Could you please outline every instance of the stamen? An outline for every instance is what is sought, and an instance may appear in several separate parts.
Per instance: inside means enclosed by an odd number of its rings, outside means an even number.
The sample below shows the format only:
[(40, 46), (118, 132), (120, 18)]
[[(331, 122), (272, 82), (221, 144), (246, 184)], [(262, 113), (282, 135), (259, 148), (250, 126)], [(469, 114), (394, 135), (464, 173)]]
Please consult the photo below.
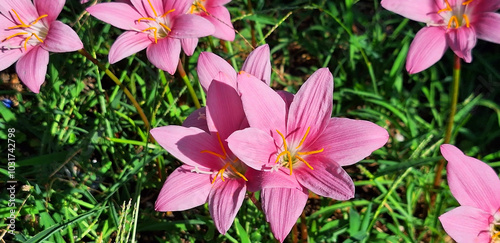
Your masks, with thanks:
[(196, 1), (197, 7), (202, 9), (203, 12), (207, 12), (206, 8), (200, 3), (201, 2)]
[(170, 13), (171, 13), (175, 11), (175, 9), (172, 9), (164, 13), (161, 17), (164, 17)]
[(162, 27), (166, 29), (170, 32), (171, 30), (169, 27), (162, 23), (159, 23)]
[(156, 20), (152, 18), (148, 17), (144, 17), (140, 18), (137, 20), (139, 24), (141, 20), (145, 20), (154, 21), (156, 22)]
[(141, 32), (149, 31), (147, 30), (152, 30), (154, 31), (154, 35), (155, 43), (157, 43), (157, 28), (155, 27), (150, 27), (145, 29)]
[(498, 232), (497, 232), (490, 238), (493, 240), (497, 240), (495, 239), (500, 238), (500, 231)]
[(281, 156), (286, 155), (284, 154), (288, 154), (290, 157), (290, 152), (288, 151), (284, 151), (282, 152), (278, 155), (276, 160), (275, 163), (279, 163), (278, 162)]
[(40, 39), (36, 33), (32, 33), (32, 35), (34, 35), (42, 44), (43, 42), (43, 40), (41, 38)]
[(324, 151), (324, 148), (321, 148), (323, 149), (313, 151), (303, 152), (297, 152), (297, 154), (302, 155), (307, 155), (320, 153)]
[(229, 165), (229, 166), (233, 171), (235, 173), (246, 181), (248, 181), (246, 177), (240, 173), (239, 174), (238, 170), (229, 163), (226, 164)]
[(442, 9), (437, 12), (438, 14), (442, 12), (449, 11), (453, 11), (453, 10), (450, 5), (448, 1), (449, 0), (445, 0), (446, 8), (444, 9)]
[(453, 22), (455, 24), (455, 28), (458, 28), (459, 26), (457, 17), (454, 15), (450, 18), (447, 28), (450, 29), (452, 25)]
[(298, 155), (294, 156), (299, 160), (303, 162), (305, 164), (312, 170), (314, 170), (312, 166), (305, 160), (299, 156)]
[(151, 2), (149, 1), (151, 0), (147, 0), (156, 18), (157, 16), (157, 14)]
[(468, 0), (464, 2), (463, 1), (462, 5), (467, 5), (471, 3), (471, 2), (475, 0)]
[(222, 169), (218, 171), (218, 172), (215, 176), (212, 182), (213, 185), (215, 181), (220, 174), (220, 176), (222, 181), (225, 182), (223, 175), (224, 172), (228, 166), (230, 166), (229, 162), (228, 164), (227, 162)]
[(308, 127), (305, 134), (301, 140), (299, 144), (296, 148), (297, 150), (300, 146), (301, 148), (301, 146), (305, 140), (309, 132), (310, 128), (311, 127)]
[(207, 150), (204, 150), (199, 153), (208, 153), (218, 157), (222, 159), (226, 159), (227, 158), (223, 155), (221, 155), (217, 153)]
[(463, 14), (463, 18), (466, 22), (466, 27), (469, 28), (470, 26), (470, 22), (467, 15), (465, 14)]
[(227, 157), (227, 154), (223, 144), (220, 137), (219, 133), (217, 132), (216, 134), (220, 145), (225, 156)]
[(20, 25), (18, 25), (6, 28), (8, 29), (11, 30), (9, 29), (24, 28), (28, 28), (31, 26), (22, 24)]
[(293, 169), (292, 158), (290, 155), (290, 153), (287, 154), (289, 154), (288, 159), (289, 157), (289, 160), (288, 164), (289, 162), (290, 175), (294, 174), (293, 173)]
[(35, 24), (40, 20), (48, 16), (46, 13), (45, 15), (43, 15), (39, 17), (34, 21), (30, 24), (33, 25)]
[(17, 33), (12, 35), (8, 37), (1, 41), (3, 42), (17, 36), (21, 35), (30, 34), (26, 32), (19, 32)]
[(27, 44), (29, 40), (33, 35), (28, 36), (25, 40), (24, 44), (24, 48), (27, 52)]
[(29, 27), (29, 25), (26, 25), (21, 19), (17, 13), (14, 9), (11, 9), (14, 13), (20, 22), (21, 24), (22, 25), (26, 27)]
[(281, 137), (282, 138), (285, 151), (289, 150), (287, 148), (286, 140), (284, 136), (280, 131), (276, 130), (277, 132)]

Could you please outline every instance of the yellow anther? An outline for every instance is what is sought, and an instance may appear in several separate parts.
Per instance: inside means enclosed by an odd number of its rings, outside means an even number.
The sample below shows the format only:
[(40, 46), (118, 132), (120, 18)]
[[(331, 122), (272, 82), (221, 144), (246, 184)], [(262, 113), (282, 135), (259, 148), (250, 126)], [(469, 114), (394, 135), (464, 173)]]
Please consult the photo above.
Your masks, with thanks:
[(18, 25), (6, 28), (8, 29), (11, 30), (9, 29), (24, 28), (28, 28), (31, 26), (22, 24), (20, 25)]
[[(190, 13), (192, 14), (196, 11), (194, 10), (200, 10), (200, 8), (203, 12), (207, 12), (206, 8), (197, 0), (192, 4), (192, 5), (190, 9)], [(205, 2), (205, 0), (200, 0), (203, 2)]]
[(463, 14), (463, 18), (466, 22), (466, 27), (469, 28), (470, 26), (470, 22), (467, 15), (465, 14)]
[(172, 9), (164, 13), (161, 17), (164, 17), (170, 13), (171, 13), (175, 11), (175, 9)]
[(305, 160), (299, 156), (296, 155), (295, 157), (299, 160), (301, 161), (312, 170), (314, 170), (312, 166)]
[(25, 40), (24, 44), (24, 48), (27, 52), (27, 44), (29, 40), (33, 35), (28, 36)]
[(475, 0), (468, 0), (464, 2), (463, 1), (462, 5), (467, 5), (471, 3), (471, 2)]
[(297, 152), (297, 154), (302, 155), (307, 155), (320, 153), (324, 151), (323, 147), (322, 149), (313, 151), (303, 152)]
[(281, 137), (283, 141), (284, 150), (287, 151), (288, 151), (287, 146), (286, 140), (283, 134), (278, 130), (275, 131), (281, 136)]
[(3, 42), (17, 36), (21, 35), (30, 34), (26, 32), (19, 32), (14, 34), (10, 36), (9, 36), (3, 40), (1, 41)]
[(227, 157), (227, 154), (223, 144), (220, 137), (219, 133), (217, 132), (216, 134), (218, 139), (219, 145), (220, 145), (225, 156)]
[(290, 152), (286, 150), (282, 152), (277, 156), (275, 163), (279, 163), (278, 162), (281, 157), (282, 156), (286, 154), (288, 154), (288, 156), (290, 156)]
[(140, 24), (141, 19), (142, 20), (157, 21), (153, 18), (147, 17), (141, 17), (143, 18), (140, 18), (137, 20)]
[(141, 32), (144, 32), (149, 30), (153, 30), (154, 34), (154, 39), (156, 44), (157, 42), (157, 28), (155, 27), (150, 27), (145, 29)]
[(493, 240), (500, 239), (500, 231), (498, 232), (496, 232), (491, 238), (493, 243)]
[(296, 148), (297, 149), (302, 146), (302, 145), (306, 138), (310, 130), (310, 127), (308, 127), (305, 134), (304, 135), (299, 144)]
[(32, 33), (33, 36), (34, 34), (35, 38), (37, 38), (42, 44), (43, 42), (43, 40), (41, 38), (40, 39), (36, 33)]
[(442, 9), (438, 11), (438, 14), (442, 12), (449, 11), (453, 11), (453, 10), (450, 5), (448, 1), (449, 0), (445, 0), (446, 8)]
[(159, 23), (161, 26), (170, 32), (171, 30), (169, 27), (162, 23)]
[(233, 170), (233, 172), (242, 178), (246, 181), (248, 181), (246, 177), (240, 173), (239, 174), (238, 170), (229, 163), (226, 164), (230, 166), (229, 167)]
[(39, 17), (34, 21), (30, 24), (32, 25), (35, 24), (40, 20), (48, 16), (46, 13), (45, 15), (43, 15)]
[(21, 25), (26, 26), (30, 27), (28, 26), (30, 25), (26, 25), (21, 19), (17, 13), (14, 9), (11, 9), (14, 13), (21, 24)]
[(221, 180), (224, 182), (225, 181), (223, 175), (224, 172), (229, 165), (230, 167), (230, 164), (228, 163), (224, 165), (223, 168), (218, 171), (218, 173), (217, 173), (212, 181), (212, 183), (213, 185), (215, 181), (220, 174)]
[(212, 155), (216, 156), (222, 159), (226, 159), (227, 158), (223, 155), (221, 155), (212, 151), (206, 150), (204, 150), (199, 153), (208, 153)]
[(149, 1), (151, 0), (147, 0), (156, 18), (157, 16), (157, 14), (151, 2)]
[(458, 19), (454, 14), (449, 20), (449, 22), (447, 28), (449, 29), (451, 28), (453, 23), (455, 24), (455, 28), (458, 28), (459, 26)]

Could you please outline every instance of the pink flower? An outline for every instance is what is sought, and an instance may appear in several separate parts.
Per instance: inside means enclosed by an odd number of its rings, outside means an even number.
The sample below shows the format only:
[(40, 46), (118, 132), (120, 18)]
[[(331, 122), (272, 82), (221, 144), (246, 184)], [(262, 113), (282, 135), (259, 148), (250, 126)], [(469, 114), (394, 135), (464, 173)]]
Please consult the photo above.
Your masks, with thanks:
[(49, 52), (70, 52), (83, 48), (83, 45), (75, 31), (61, 22), (56, 20), (66, 2), (63, 0), (39, 1), (34, 1), (34, 5), (30, 0), (4, 0), (0, 5), (0, 70), (4, 70), (17, 61), (16, 70), (19, 77), (28, 88), (35, 93), (39, 93), (40, 87), (45, 80), (45, 76), (49, 58)]
[(454, 209), (440, 216), (439, 218), (446, 232), (455, 240), (459, 243), (480, 242), (491, 243), (500, 242), (500, 179), (494, 170), (484, 162), (468, 156), (453, 145), (443, 144), (441, 147), (441, 152), (444, 158), (448, 161), (447, 170), (447, 174), (450, 190), (461, 206)]
[[(234, 88), (226, 84), (227, 80), (214, 80), (208, 89), (206, 111), (203, 115), (199, 109), (196, 114), (197, 118), (191, 116), (189, 124), (185, 123), (184, 126), (176, 126), (172, 125), (153, 129), (151, 133), (161, 146), (174, 156), (185, 164), (173, 172), (167, 179), (158, 197), (155, 207), (156, 211), (178, 211), (192, 208), (208, 202), (210, 213), (219, 232), (224, 234), (231, 225), (244, 199), (247, 179), (246, 173), (249, 169), (234, 155), (227, 145), (226, 138), (235, 131), (247, 127), (246, 121), (240, 97)], [(224, 75), (221, 75), (220, 79), (224, 79)]]
[(500, 43), (500, 32), (497, 30), (500, 25), (500, 14), (495, 13), (500, 7), (500, 1), (496, 0), (421, 0), (417, 1), (413, 0), (382, 0), (381, 4), (386, 9), (413, 20), (426, 23), (427, 27), (422, 28), (416, 35), (414, 40), (411, 45), (408, 53), (406, 67), (409, 73), (417, 73), (426, 69), (441, 59), (448, 47), (452, 49), (456, 55), (469, 63), (472, 61), (471, 51), (476, 44), (477, 38), (496, 43)]
[(238, 77), (238, 86), (245, 111), (250, 127), (233, 133), (228, 139), (229, 148), (246, 164), (259, 172), (249, 172), (254, 181), (249, 181), (249, 190), (254, 191), (262, 189), (261, 197), (264, 211), (275, 236), (279, 241), (283, 241), (305, 206), (307, 199), (307, 188), (318, 195), (346, 201), (354, 196), (354, 185), (351, 179), (341, 166), (354, 164), (385, 144), (389, 138), (386, 130), (371, 122), (341, 118), (331, 118), (333, 93), (333, 77), (326, 67), (315, 72), (303, 85), (295, 96), (285, 92), (278, 93), (262, 82), (258, 82), (256, 78), (242, 71)]
[(118, 28), (126, 30), (122, 35), (120, 35), (111, 47), (109, 54), (109, 63), (115, 63), (135, 53), (147, 48), (146, 55), (153, 65), (172, 74), (175, 73), (178, 64), (181, 47), (181, 40), (206, 36), (214, 33), (214, 27), (210, 22), (196, 15), (186, 14), (191, 4), (187, 1), (165, 0), (130, 0), (131, 4), (123, 2), (117, 2), (101, 3), (87, 8), (88, 12), (95, 17)]
[[(235, 32), (231, 21), (230, 12), (223, 6), (232, 0), (194, 0), (188, 12), (190, 14), (195, 14), (200, 16), (210, 21), (215, 27), (215, 31), (212, 35), (217, 38), (229, 41), (233, 41), (235, 37)], [(198, 40), (197, 38), (193, 39), (188, 39), (182, 40), (182, 46), (187, 55), (192, 55), (197, 44)]]

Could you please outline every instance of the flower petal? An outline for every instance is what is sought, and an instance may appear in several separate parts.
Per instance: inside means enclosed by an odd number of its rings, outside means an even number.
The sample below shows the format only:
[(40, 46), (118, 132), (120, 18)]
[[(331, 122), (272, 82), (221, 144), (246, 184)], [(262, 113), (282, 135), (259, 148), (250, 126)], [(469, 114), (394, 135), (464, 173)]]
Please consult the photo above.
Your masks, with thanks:
[(199, 56), (198, 60), (197, 71), (200, 83), (206, 92), (211, 83), (213, 79), (219, 75), (219, 72), (222, 72), (228, 76), (229, 80), (232, 80), (236, 89), (236, 73), (232, 66), (226, 61), (217, 55), (209, 52), (202, 52)]
[(487, 1), (483, 0), (484, 1), (473, 1), (468, 4), (467, 8), (469, 8), (473, 9), (475, 13), (490, 12), (495, 12), (500, 9), (500, 0), (491, 0)]
[(54, 21), (51, 25), (48, 33), (42, 45), (45, 49), (51, 52), (59, 52), (57, 53), (66, 52), (70, 52), (78, 50), (83, 48), (83, 44), (77, 34), (72, 28), (65, 24), (59, 21)]
[(489, 231), (489, 219), (491, 215), (478, 208), (473, 207), (469, 206), (460, 206), (438, 217), (444, 229), (447, 233), (452, 238), (459, 243), (482, 242), (486, 241), (476, 241), (481, 231)]
[(163, 212), (168, 211), (181, 211), (196, 207), (207, 202), (208, 196), (212, 188), (211, 175), (192, 172), (195, 168), (187, 165), (183, 165), (170, 174), (164, 184), (155, 203), (155, 210)]
[(490, 166), (483, 162), (474, 158), (467, 156), (455, 146), (447, 144), (443, 144), (441, 147), (441, 152), (444, 158), (448, 161), (447, 170), (447, 176), (450, 189), (453, 195), (462, 206), (472, 206), (483, 210), (492, 214), (500, 209), (500, 194), (497, 192), (500, 187), (500, 180), (498, 176)]
[(230, 150), (244, 163), (250, 167), (261, 171), (268, 163), (274, 163), (276, 151), (274, 140), (268, 133), (256, 128), (247, 128), (242, 130), (236, 131), (229, 136), (227, 140)]
[(205, 5), (206, 6), (222, 6), (230, 2), (232, 0), (206, 0)]
[(158, 43), (149, 45), (146, 52), (149, 60), (152, 64), (158, 68), (168, 72), (172, 75), (174, 74), (177, 68), (179, 60), (179, 56), (181, 51), (181, 45), (180, 40), (172, 38), (165, 38), (158, 40)]
[(472, 49), (476, 44), (477, 40), (475, 30), (472, 28), (467, 28), (461, 27), (463, 28), (453, 29), (448, 31), (446, 36), (447, 38), (447, 42), (450, 47), (458, 57), (462, 58), (465, 62), (470, 63), (472, 60), (472, 55), (471, 53)]
[(233, 41), (235, 37), (235, 31), (231, 21), (230, 14), (226, 7), (220, 6), (213, 7), (205, 7), (210, 15), (203, 14), (202, 16), (213, 24), (214, 30), (213, 36), (220, 39), (229, 41)]
[(182, 126), (187, 127), (195, 127), (200, 129), (208, 133), (210, 133), (207, 125), (206, 111), (206, 107), (202, 107), (202, 108), (196, 110), (189, 115), (185, 120), (182, 125)]
[(271, 72), (270, 51), (269, 47), (267, 44), (258, 47), (249, 54), (243, 65), (241, 70), (251, 74), (259, 79), (263, 80), (267, 85), (270, 85), (271, 76)]
[(278, 241), (283, 242), (289, 233), (304, 209), (308, 198), (307, 190), (284, 188), (268, 188), (261, 191), (262, 208), (266, 216), (266, 220), (270, 223), (271, 230)]
[(25, 54), (24, 49), (18, 48), (14, 49), (10, 49), (6, 47), (11, 43), (14, 45), (13, 41), (15, 40), (11, 39), (1, 43), (0, 50), (0, 71), (5, 69), (9, 67)]
[(189, 56), (193, 55), (194, 51), (197, 46), (198, 42), (198, 38), (183, 38), (185, 39), (181, 39), (181, 45), (184, 52)]
[(91, 15), (100, 20), (121, 29), (128, 30), (142, 30), (148, 27), (146, 23), (136, 21), (143, 17), (134, 7), (129, 4), (117, 2), (108, 2), (106, 3), (102, 3), (91, 6), (86, 9)]
[(308, 128), (310, 129), (303, 146), (306, 146), (316, 140), (319, 134), (321, 134), (328, 124), (329, 118), (330, 120), (333, 104), (333, 77), (328, 68), (322, 68), (313, 73), (309, 78), (302, 86), (295, 96), (293, 101), (290, 106), (287, 127), (287, 133), (291, 136), (290, 141), (300, 141), (304, 136)]
[(415, 37), (410, 46), (407, 57), (406, 68), (409, 73), (412, 74), (420, 72), (428, 68), (434, 64), (441, 59), (445, 52), (448, 47), (446, 39), (446, 32), (443, 28), (439, 27), (424, 27), (417, 33)]
[(257, 191), (268, 188), (286, 188), (297, 189), (301, 190), (304, 188), (297, 180), (295, 175), (290, 175), (287, 168), (282, 167), (277, 170), (267, 171), (254, 170), (250, 168), (245, 175), (249, 181), (247, 182), (248, 190), (251, 191)]
[(131, 3), (143, 17), (154, 17), (161, 16), (164, 12), (163, 13), (164, 8), (163, 1), (161, 0), (130, 0)]
[(410, 0), (382, 0), (381, 5), (386, 9), (407, 18), (411, 19), (415, 21), (427, 23), (438, 18), (437, 14), (432, 13), (437, 13), (440, 9), (434, 0), (422, 0), (418, 1)]
[(33, 0), (34, 5), (38, 12), (39, 16), (46, 15), (48, 16), (44, 18), (47, 23), (51, 23), (55, 20), (57, 19), (63, 8), (66, 1), (64, 0), (49, 0), (51, 1), (43, 0)]
[(371, 122), (362, 120), (356, 120), (344, 118), (331, 118), (326, 129), (308, 150), (314, 151), (324, 149), (322, 155), (327, 157), (334, 161), (341, 166), (345, 166), (353, 164), (363, 159), (368, 156), (374, 151), (380, 148), (387, 143), (389, 136), (387, 130)]
[(147, 34), (141, 33), (134, 31), (126, 31), (118, 37), (113, 44), (110, 49), (108, 57), (110, 63), (112, 64), (117, 62), (123, 59), (144, 49), (148, 46), (152, 44), (151, 40), (148, 38)]
[(21, 24), (12, 9), (14, 9), (24, 23), (30, 23), (36, 19), (40, 16), (32, 2), (29, 0), (3, 0), (0, 6), (0, 12), (8, 18), (13, 19), (17, 24)]
[(169, 14), (171, 14), (174, 16), (187, 13), (193, 2), (194, 1), (178, 0), (171, 0), (167, 1), (164, 1), (164, 12), (167, 12), (173, 9), (175, 9), (176, 10)]
[(483, 13), (478, 16), (477, 20), (474, 24), (474, 28), (477, 34), (477, 38), (481, 39), (498, 44), (500, 44), (500, 31), (498, 31), (498, 26), (500, 26), (500, 14), (496, 13), (486, 12), (488, 13)]
[(207, 20), (199, 16), (191, 14), (183, 14), (176, 17), (173, 25), (170, 32), (169, 32), (168, 36), (172, 38), (197, 38), (207, 36), (213, 34), (215, 30), (213, 25)]
[(40, 87), (44, 83), (49, 59), (49, 53), (45, 50), (39, 46), (36, 46), (19, 59), (16, 65), (16, 71), (20, 79), (31, 91), (35, 93), (39, 93)]
[(345, 170), (340, 167), (337, 163), (329, 158), (320, 156), (313, 156), (315, 155), (304, 158), (313, 168), (313, 171), (304, 164), (293, 171), (296, 175), (297, 179), (301, 185), (307, 188), (318, 195), (332, 198), (338, 200), (347, 200), (354, 197), (354, 183)]
[(192, 166), (197, 166), (219, 170), (221, 167), (219, 158), (209, 153), (201, 153), (205, 150), (220, 154), (224, 154), (216, 137), (207, 133), (200, 129), (193, 127), (188, 127), (190, 128), (179, 126), (171, 125), (162, 127), (155, 128), (150, 131), (151, 134), (160, 145), (171, 154), (185, 164)]
[(208, 198), (209, 208), (210, 213), (218, 230), (221, 234), (225, 234), (232, 224), (237, 213), (242, 204), (245, 194), (246, 190), (245, 181), (242, 179), (226, 179), (225, 183), (221, 180), (217, 180), (213, 186)]

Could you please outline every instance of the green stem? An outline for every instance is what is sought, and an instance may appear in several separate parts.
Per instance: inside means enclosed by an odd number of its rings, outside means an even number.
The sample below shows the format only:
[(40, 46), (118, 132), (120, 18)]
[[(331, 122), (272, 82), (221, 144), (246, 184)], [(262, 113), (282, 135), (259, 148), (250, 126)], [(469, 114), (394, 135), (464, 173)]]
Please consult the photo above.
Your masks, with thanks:
[(178, 67), (178, 72), (181, 77), (185, 83), (190, 94), (195, 104), (195, 107), (198, 109), (202, 108), (201, 107), (199, 100), (188, 77), (187, 76), (185, 71), (181, 60), (179, 60)]

